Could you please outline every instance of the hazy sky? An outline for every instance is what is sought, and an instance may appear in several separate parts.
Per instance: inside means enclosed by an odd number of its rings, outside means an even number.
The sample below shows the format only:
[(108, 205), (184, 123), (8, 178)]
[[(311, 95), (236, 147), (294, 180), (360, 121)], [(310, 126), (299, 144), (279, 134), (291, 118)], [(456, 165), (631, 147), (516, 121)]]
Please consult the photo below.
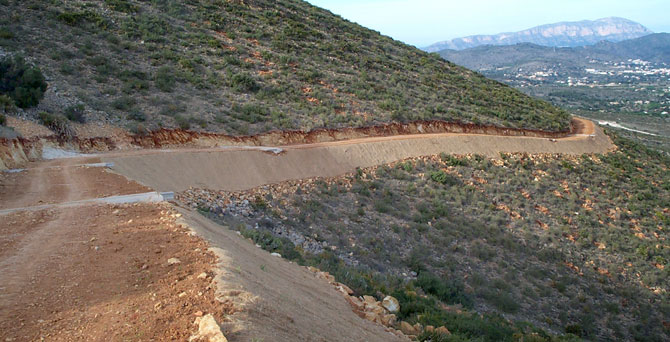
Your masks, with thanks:
[(563, 21), (593, 20), (605, 17), (616, 16), (639, 22), (655, 32), (670, 32), (670, 0), (455, 0), (306, 0), (313, 4), (327, 9), (347, 19), (407, 43), (422, 47), (436, 42), (469, 35), (518, 31), (539, 25)]

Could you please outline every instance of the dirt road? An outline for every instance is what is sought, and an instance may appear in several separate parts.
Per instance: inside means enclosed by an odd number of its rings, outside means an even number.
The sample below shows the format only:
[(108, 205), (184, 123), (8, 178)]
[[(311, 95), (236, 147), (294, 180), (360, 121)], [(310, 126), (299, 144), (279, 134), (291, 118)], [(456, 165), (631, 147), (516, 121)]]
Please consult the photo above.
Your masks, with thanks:
[[(136, 205), (97, 205), (81, 207), (18, 212), (0, 216), (0, 341), (33, 341), (42, 339), (56, 341), (186, 340), (193, 331), (192, 323), (196, 312), (213, 313), (220, 320), (232, 312), (232, 305), (215, 301), (211, 275), (216, 259), (202, 239), (188, 235), (189, 231), (179, 226), (172, 208), (166, 204), (140, 204)], [(75, 161), (65, 160), (31, 164), (31, 170), (15, 174), (0, 174), (0, 209), (4, 209), (148, 191), (145, 187), (99, 168), (74, 167)], [(178, 258), (181, 262), (175, 265), (167, 265), (168, 258)], [(210, 277), (204, 280), (196, 277), (203, 272), (209, 272)]]
[[(186, 341), (197, 330), (192, 321), (198, 316), (211, 313), (222, 326), (229, 341), (403, 341), (376, 324), (357, 317), (345, 300), (331, 285), (299, 266), (269, 254), (227, 229), (217, 225), (194, 213), (183, 211), (191, 227), (207, 238), (210, 244), (195, 235), (176, 218), (181, 215), (170, 204), (135, 204), (131, 205), (92, 205), (70, 208), (55, 207), (47, 210), (28, 210), (0, 215), (0, 341), (162, 341), (169, 340)], [(59, 203), (106, 196), (146, 192), (147, 188), (101, 168), (90, 168), (74, 166), (84, 162), (96, 162), (95, 157), (34, 163), (24, 172), (13, 174), (0, 173), (0, 209)], [(180, 263), (169, 265), (170, 258), (177, 258)], [(215, 246), (216, 255), (209, 250), (210, 246)]]
[(527, 137), (447, 133), (362, 138), (304, 145), (292, 145), (278, 147), (285, 152), (278, 155), (249, 148), (232, 147), (168, 150), (147, 150), (103, 155), (103, 160), (115, 163), (114, 170), (152, 188), (162, 191), (182, 191), (191, 187), (233, 191), (238, 191), (283, 181), (317, 177), (332, 177), (354, 171), (356, 167), (369, 167), (408, 158), (442, 153), (465, 154), (471, 153), (497, 157), (500, 152), (553, 153), (578, 154), (589, 153), (605, 153), (615, 147), (608, 138), (592, 121), (580, 119), (577, 131), (571, 136), (559, 139)]

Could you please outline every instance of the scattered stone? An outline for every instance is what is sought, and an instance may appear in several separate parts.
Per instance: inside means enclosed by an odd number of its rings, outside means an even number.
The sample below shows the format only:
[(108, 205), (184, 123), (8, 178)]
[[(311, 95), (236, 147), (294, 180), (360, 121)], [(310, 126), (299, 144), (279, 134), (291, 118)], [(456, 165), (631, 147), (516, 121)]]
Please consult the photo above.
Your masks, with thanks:
[(180, 264), (182, 262), (177, 258), (170, 258), (169, 260), (168, 258), (167, 264), (171, 266), (172, 265)]
[(281, 254), (275, 252), (270, 254), (272, 255), (270, 256), (273, 256), (281, 258)]
[(391, 296), (387, 296), (383, 299), (382, 304), (382, 306), (387, 310), (392, 313), (398, 312), (400, 308), (400, 307), (399, 303), (397, 299)]
[(434, 331), (440, 334), (447, 335), (451, 335), (450, 331), (449, 331), (446, 327), (442, 326), (438, 328)]
[(400, 324), (400, 330), (406, 335), (415, 335), (418, 333), (417, 332), (413, 326), (408, 323), (404, 321), (403, 320)]
[(205, 272), (203, 272), (196, 277), (199, 279), (206, 279), (208, 276), (209, 275)]
[(198, 333), (190, 337), (188, 341), (197, 341), (220, 342), (227, 342), (226, 338), (223, 334), (220, 327), (214, 318), (211, 314), (204, 315), (206, 316), (196, 318), (195, 322), (198, 326)]

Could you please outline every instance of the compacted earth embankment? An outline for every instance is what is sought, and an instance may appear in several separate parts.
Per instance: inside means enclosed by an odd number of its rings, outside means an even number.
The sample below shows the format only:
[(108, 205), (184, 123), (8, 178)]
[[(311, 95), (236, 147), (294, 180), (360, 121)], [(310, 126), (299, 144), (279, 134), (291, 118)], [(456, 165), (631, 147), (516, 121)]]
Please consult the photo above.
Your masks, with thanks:
[(114, 170), (155, 189), (162, 191), (182, 191), (192, 187), (234, 191), (250, 189), (261, 185), (314, 177), (331, 177), (354, 171), (358, 167), (364, 168), (413, 157), (444, 153), (459, 154), (479, 154), (497, 158), (501, 152), (582, 154), (587, 153), (605, 153), (615, 148), (609, 138), (590, 121), (579, 120), (580, 128), (574, 134), (561, 138), (555, 138), (458, 133), (442, 133), (384, 136), (332, 141), (318, 143), (282, 146), (272, 151), (260, 150), (240, 147), (212, 148), (201, 149), (195, 148), (165, 151), (146, 150), (129, 153), (112, 154), (105, 156), (104, 161), (114, 162)]
[[(446, 133), (522, 137), (537, 137), (554, 139), (563, 138), (581, 129), (584, 124), (579, 118), (572, 121), (571, 131), (561, 132), (552, 132), (467, 124), (452, 123), (441, 121), (423, 121), (408, 123), (394, 123), (367, 127), (335, 129), (318, 129), (310, 131), (274, 131), (252, 136), (232, 136), (224, 134), (188, 131), (177, 129), (163, 129), (143, 134), (131, 134), (115, 129), (95, 127), (93, 135), (87, 134), (71, 136), (62, 136), (51, 134), (47, 128), (29, 121), (13, 118), (9, 121), (19, 127), (29, 126), (31, 130), (21, 137), (12, 139), (0, 138), (0, 170), (20, 168), (30, 161), (40, 160), (44, 148), (64, 149), (84, 153), (144, 149), (193, 147), (244, 146), (278, 146), (321, 143), (369, 138), (414, 135), (442, 134)], [(81, 131), (86, 131), (92, 128), (82, 126)]]

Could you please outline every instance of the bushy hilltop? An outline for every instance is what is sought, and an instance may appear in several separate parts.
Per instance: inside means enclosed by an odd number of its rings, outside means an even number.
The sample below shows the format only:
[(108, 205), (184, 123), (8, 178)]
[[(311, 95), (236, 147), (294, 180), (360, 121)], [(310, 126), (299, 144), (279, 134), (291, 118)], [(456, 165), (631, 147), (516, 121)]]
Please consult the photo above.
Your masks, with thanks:
[(37, 112), (48, 111), (57, 116), (65, 111), (83, 113), (69, 116), (81, 121), (104, 121), (138, 131), (163, 127), (177, 127), (240, 134), (251, 134), (274, 129), (309, 129), (320, 127), (362, 126), (387, 122), (435, 119), (557, 131), (569, 128), (569, 116), (566, 112), (470, 71), (348, 21), (303, 1), (291, 0), (269, 1), (258, 0), (230, 1), (219, 0), (161, 1), (118, 0), (88, 1), (0, 0), (0, 44), (4, 53), (25, 55), (26, 59), (40, 67), (47, 77), (49, 88), (41, 105), (27, 114), (37, 117)]

